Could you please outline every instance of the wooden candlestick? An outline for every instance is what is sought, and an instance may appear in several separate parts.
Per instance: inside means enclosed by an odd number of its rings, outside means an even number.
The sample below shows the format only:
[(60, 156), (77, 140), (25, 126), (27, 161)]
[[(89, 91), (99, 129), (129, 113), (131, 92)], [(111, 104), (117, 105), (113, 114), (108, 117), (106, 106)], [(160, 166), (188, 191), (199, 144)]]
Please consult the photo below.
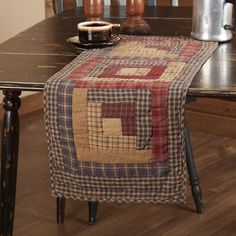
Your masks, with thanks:
[(144, 0), (126, 0), (126, 13), (128, 18), (127, 19), (124, 23), (122, 29), (122, 33), (127, 34), (133, 34), (142, 35), (146, 35), (151, 33), (151, 28), (143, 18), (142, 16), (144, 11)]
[(84, 3), (84, 10), (86, 18), (87, 21), (100, 20), (104, 19), (103, 18), (104, 10), (104, 0), (85, 0)]

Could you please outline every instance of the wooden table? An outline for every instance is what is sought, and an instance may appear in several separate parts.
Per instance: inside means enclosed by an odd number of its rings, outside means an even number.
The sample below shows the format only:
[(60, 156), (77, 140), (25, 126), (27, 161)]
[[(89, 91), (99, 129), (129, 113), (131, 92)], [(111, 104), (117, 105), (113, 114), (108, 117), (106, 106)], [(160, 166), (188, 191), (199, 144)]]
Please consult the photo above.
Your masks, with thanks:
[[(78, 22), (85, 20), (82, 8), (68, 11), (45, 20), (0, 45), (0, 89), (2, 89), (5, 96), (3, 102), (5, 113), (3, 121), (2, 138), (1, 167), (0, 216), (0, 235), (12, 235), (13, 228), (15, 197), (18, 154), (19, 132), (19, 124), (18, 109), (20, 106), (20, 101), (19, 97), (22, 91), (43, 91), (44, 85), (46, 80), (76, 57), (79, 52), (65, 41), (68, 37), (76, 35), (76, 26)], [(211, 57), (205, 64), (194, 79), (188, 91), (188, 97), (208, 96), (220, 98), (225, 98), (236, 97), (236, 41), (234, 38), (231, 42), (220, 45)], [(152, 28), (153, 34), (162, 35), (180, 35), (189, 36), (191, 31), (191, 8), (147, 7), (144, 14), (145, 18)], [(125, 19), (125, 7), (105, 8), (105, 19), (114, 23), (122, 23)], [(198, 184), (196, 172), (192, 179)]]

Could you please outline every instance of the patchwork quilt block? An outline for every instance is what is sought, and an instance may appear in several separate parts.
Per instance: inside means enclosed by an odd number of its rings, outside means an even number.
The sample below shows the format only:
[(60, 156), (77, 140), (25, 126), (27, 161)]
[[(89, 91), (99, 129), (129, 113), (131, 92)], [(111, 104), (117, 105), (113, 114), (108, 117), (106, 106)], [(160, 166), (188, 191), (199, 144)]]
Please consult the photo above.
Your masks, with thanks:
[(119, 44), (109, 48), (89, 50), (80, 54), (77, 58), (50, 79), (46, 84), (44, 93), (45, 101), (45, 115), (51, 167), (52, 192), (54, 196), (93, 201), (144, 202), (183, 202), (185, 198), (185, 187), (186, 177), (183, 130), (184, 125), (183, 108), (188, 87), (198, 70), (216, 48), (217, 44), (208, 42), (202, 42), (184, 38), (123, 36)]

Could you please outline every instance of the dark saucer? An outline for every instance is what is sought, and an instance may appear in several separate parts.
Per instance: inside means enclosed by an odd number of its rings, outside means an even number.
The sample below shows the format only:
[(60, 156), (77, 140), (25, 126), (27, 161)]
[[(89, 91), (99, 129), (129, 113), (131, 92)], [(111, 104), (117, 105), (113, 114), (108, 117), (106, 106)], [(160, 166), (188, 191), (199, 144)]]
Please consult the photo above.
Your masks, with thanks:
[(84, 49), (101, 48), (110, 46), (115, 45), (118, 41), (119, 43), (120, 37), (117, 37), (108, 42), (96, 43), (83, 43), (79, 41), (79, 36), (74, 36), (69, 38), (65, 41), (73, 45), (78, 48)]

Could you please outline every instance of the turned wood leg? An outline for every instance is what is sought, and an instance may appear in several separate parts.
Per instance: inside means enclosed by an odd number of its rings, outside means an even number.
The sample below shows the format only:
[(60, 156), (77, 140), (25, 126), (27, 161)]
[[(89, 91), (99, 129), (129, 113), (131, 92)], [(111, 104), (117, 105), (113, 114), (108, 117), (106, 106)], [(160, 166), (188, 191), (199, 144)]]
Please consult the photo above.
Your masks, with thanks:
[(198, 176), (197, 175), (196, 169), (193, 157), (191, 144), (189, 132), (187, 128), (185, 128), (184, 131), (185, 141), (185, 145), (186, 159), (190, 182), (192, 190), (192, 194), (194, 198), (195, 203), (197, 212), (201, 214), (202, 212), (203, 214), (203, 205), (202, 201), (201, 190)]
[(3, 105), (5, 112), (3, 119), (2, 131), (2, 135), (1, 166), (1, 170), (0, 203), (0, 236), (12, 236), (13, 232), (14, 212), (15, 204), (16, 182), (17, 176), (18, 150), (19, 142), (19, 121), (18, 110), (20, 106), (20, 101), (19, 97), (22, 91), (4, 90), (3, 93), (5, 96), (3, 100)]
[(57, 200), (57, 222), (58, 224), (62, 224), (64, 223), (65, 209), (65, 198), (58, 197)]
[(98, 202), (88, 202), (89, 212), (89, 224), (93, 225), (94, 224), (96, 223), (96, 215), (98, 206)]

